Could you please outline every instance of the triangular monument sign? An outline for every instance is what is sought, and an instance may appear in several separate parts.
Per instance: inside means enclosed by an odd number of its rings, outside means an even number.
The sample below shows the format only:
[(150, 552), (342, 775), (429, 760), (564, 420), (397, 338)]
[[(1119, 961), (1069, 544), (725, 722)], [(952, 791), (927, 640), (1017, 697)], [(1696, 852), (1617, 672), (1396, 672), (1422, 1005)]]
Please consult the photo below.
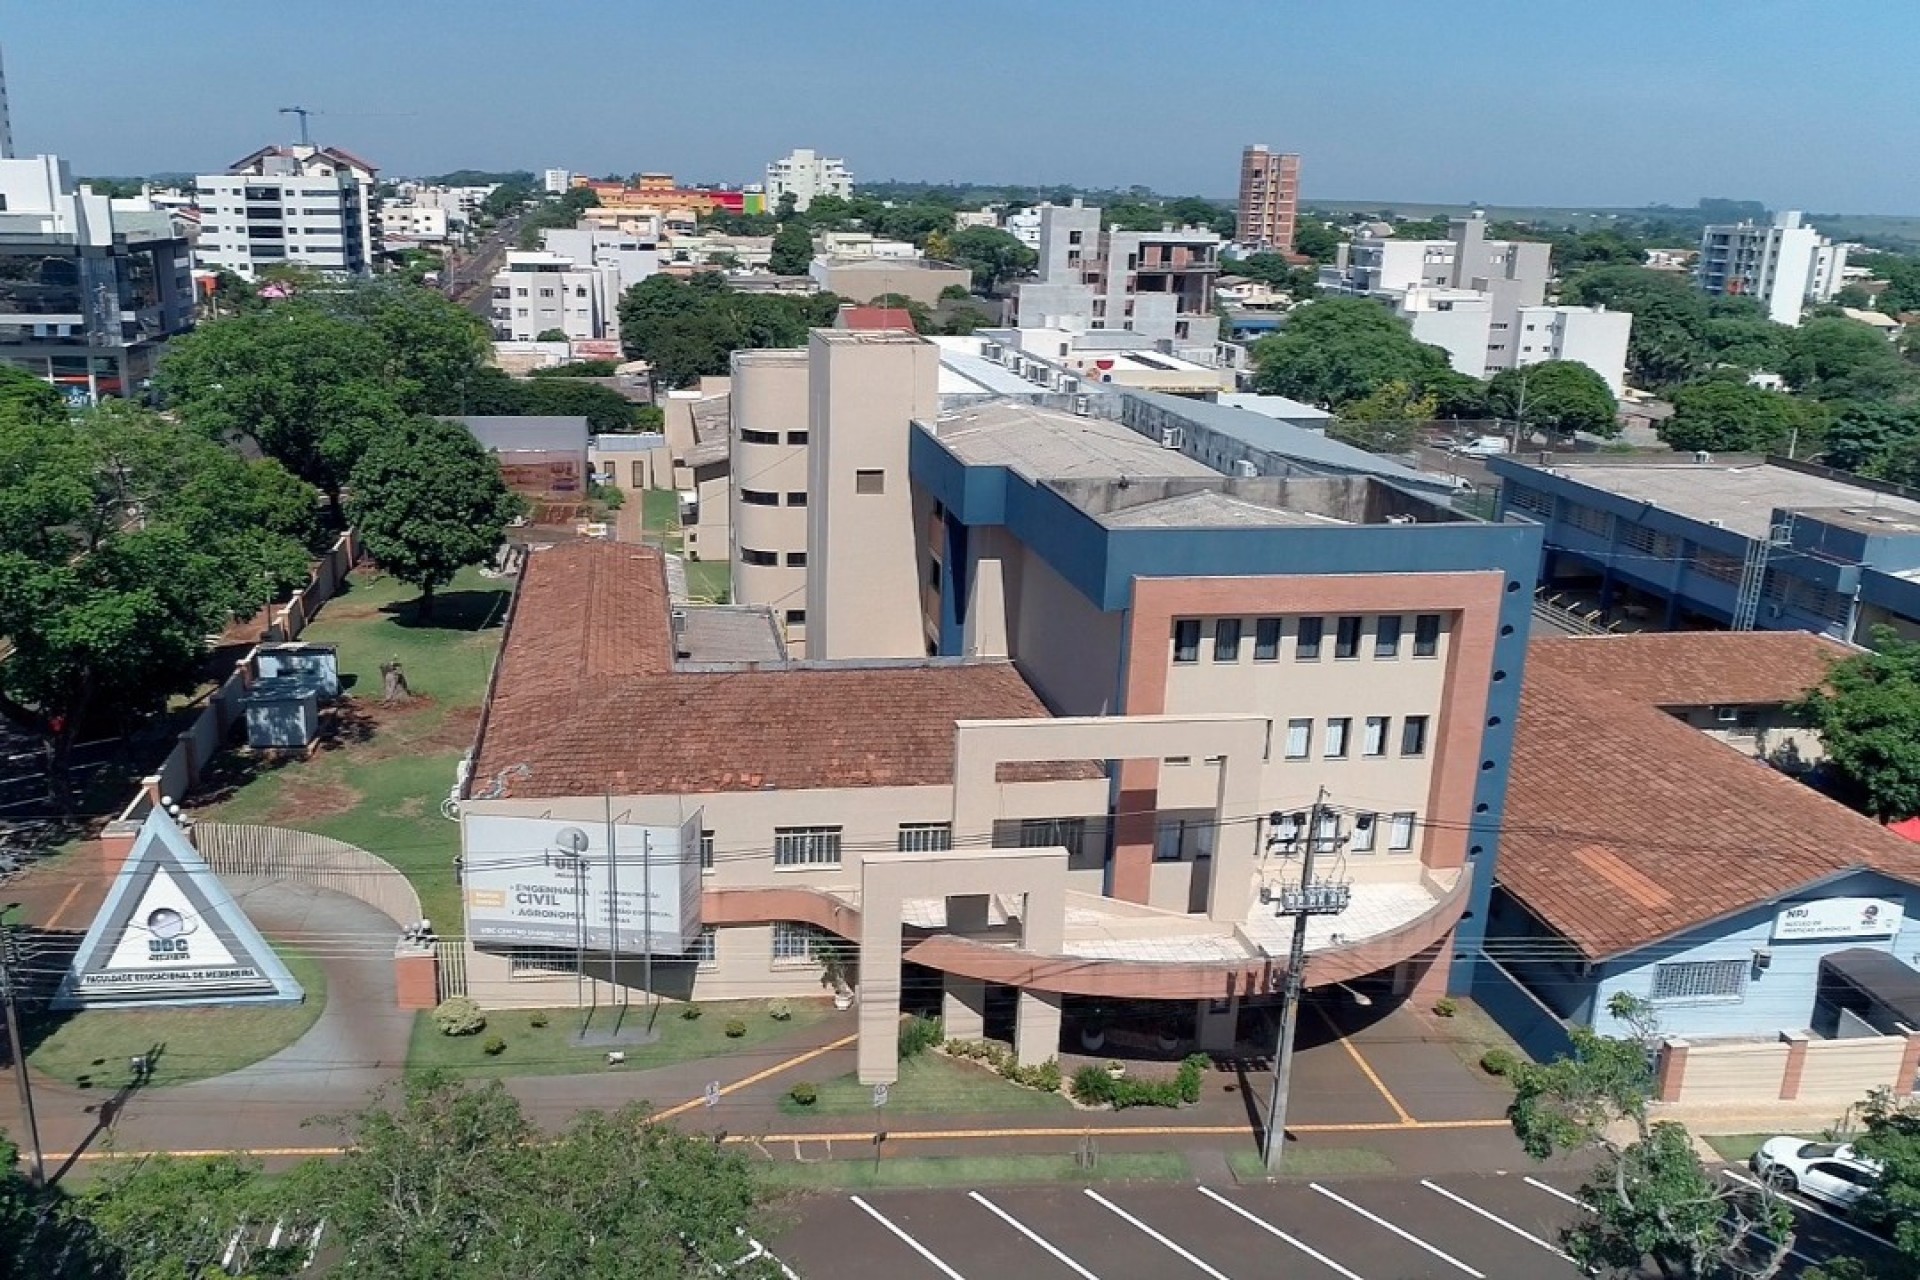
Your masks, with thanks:
[(162, 1006), (204, 1004), (288, 1004), (303, 1001), (305, 993), (170, 815), (154, 808), (82, 942), (53, 1002), (56, 1008)]

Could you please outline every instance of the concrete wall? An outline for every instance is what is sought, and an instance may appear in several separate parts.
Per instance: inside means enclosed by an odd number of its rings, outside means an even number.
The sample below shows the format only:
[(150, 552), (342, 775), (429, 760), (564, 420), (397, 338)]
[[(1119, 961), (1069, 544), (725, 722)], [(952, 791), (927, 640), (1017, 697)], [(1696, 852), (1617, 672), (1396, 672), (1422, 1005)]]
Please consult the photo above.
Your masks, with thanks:
[(1914, 1066), (1920, 1054), (1920, 1032), (1839, 1040), (1811, 1040), (1801, 1033), (1787, 1030), (1773, 1039), (1710, 1043), (1669, 1040), (1661, 1045), (1661, 1102), (1755, 1106), (1769, 1101), (1822, 1102), (1842, 1106), (1858, 1102), (1877, 1089), (1889, 1089), (1898, 1096), (1915, 1092)]
[(842, 261), (816, 259), (812, 273), (824, 291), (840, 295), (856, 303), (865, 304), (886, 294), (898, 294), (931, 307), (938, 304), (940, 292), (949, 287), (971, 288), (971, 272), (963, 268), (912, 264), (883, 259), (858, 259)]
[[(1790, 1050), (1785, 1042), (1689, 1045), (1685, 1072), (1676, 1097), (1666, 1100), (1697, 1104), (1754, 1104), (1779, 1099)], [(1866, 1096), (1864, 1090), (1853, 1097)]]

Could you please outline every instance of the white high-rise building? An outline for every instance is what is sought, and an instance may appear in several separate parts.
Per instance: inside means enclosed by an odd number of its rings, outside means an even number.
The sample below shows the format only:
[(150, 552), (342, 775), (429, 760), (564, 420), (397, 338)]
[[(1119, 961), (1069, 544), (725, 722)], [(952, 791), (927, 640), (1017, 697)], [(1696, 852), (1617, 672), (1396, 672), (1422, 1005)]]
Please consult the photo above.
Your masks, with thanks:
[(792, 194), (796, 211), (805, 211), (817, 196), (834, 196), (844, 199), (852, 197), (853, 182), (844, 160), (820, 156), (810, 149), (796, 149), (783, 158), (768, 165), (766, 172), (766, 193), (768, 209), (776, 211), (784, 195)]
[(0, 65), (0, 159), (14, 159), (14, 147), (4, 75), (4, 67)]
[(543, 333), (560, 332), (569, 341), (602, 339), (617, 333), (621, 274), (618, 265), (597, 266), (558, 252), (544, 250), (508, 253), (505, 267), (492, 277), (491, 318), (495, 338), (504, 341), (537, 341)]
[(550, 168), (543, 171), (543, 190), (548, 194), (563, 194), (570, 189), (573, 176), (571, 172), (562, 168)]
[(1770, 226), (1748, 222), (1704, 227), (1695, 283), (1705, 292), (1718, 296), (1749, 296), (1758, 299), (1774, 322), (1797, 326), (1805, 306), (1829, 301), (1839, 288), (1846, 263), (1846, 246), (1824, 238), (1813, 227), (1803, 225), (1800, 211), (1778, 213)]
[(338, 148), (302, 145), (266, 147), (236, 163), (227, 173), (196, 178), (196, 192), (204, 219), (196, 256), (203, 267), (229, 269), (251, 281), (262, 268), (295, 264), (333, 275), (368, 275), (379, 247), (380, 227), (376, 200), (377, 169)]

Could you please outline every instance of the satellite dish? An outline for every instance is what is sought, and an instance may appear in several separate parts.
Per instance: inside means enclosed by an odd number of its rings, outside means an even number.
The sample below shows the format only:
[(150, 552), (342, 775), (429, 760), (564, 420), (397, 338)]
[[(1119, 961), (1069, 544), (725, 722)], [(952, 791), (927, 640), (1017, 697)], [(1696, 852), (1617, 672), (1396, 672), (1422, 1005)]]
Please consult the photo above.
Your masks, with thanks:
[(562, 850), (578, 855), (586, 852), (590, 845), (590, 838), (584, 830), (576, 827), (567, 827), (560, 830), (554, 838), (555, 845)]

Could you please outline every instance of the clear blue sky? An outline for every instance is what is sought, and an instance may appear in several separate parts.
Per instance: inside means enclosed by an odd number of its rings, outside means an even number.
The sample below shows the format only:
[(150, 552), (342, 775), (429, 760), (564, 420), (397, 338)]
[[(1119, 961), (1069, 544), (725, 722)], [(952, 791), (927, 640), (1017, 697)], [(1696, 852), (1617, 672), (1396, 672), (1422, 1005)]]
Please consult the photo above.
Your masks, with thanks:
[(279, 105), (313, 106), (315, 138), (359, 152), (393, 176), (468, 167), (673, 172), (687, 179), (757, 181), (767, 160), (799, 145), (846, 157), (857, 177), (1153, 186), (1168, 193), (1230, 194), (1240, 146), (1254, 141), (1301, 152), (1308, 198), (1531, 204), (1688, 204), (1701, 195), (1762, 199), (1774, 208), (1920, 214), (1920, 122), (1903, 64), (1920, 43), (1920, 4), (1910, 0), (1008, 0), (718, 0), (703, 4), (640, 0), (206, 0), (0, 0), (0, 30), (18, 149), (63, 154), (81, 174), (218, 169), (262, 144), (295, 136)]

